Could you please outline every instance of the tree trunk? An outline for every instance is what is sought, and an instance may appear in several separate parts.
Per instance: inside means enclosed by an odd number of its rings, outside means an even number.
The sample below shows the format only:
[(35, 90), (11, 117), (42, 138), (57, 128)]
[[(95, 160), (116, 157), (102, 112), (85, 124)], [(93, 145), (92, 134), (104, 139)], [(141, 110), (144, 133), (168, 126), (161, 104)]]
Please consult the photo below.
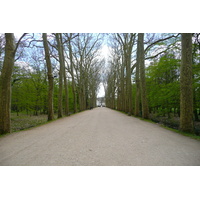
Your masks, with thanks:
[(120, 80), (121, 84), (120, 82), (121, 90), (121, 111), (125, 112), (123, 111), (125, 111), (125, 94), (124, 87), (125, 89), (124, 84), (125, 86), (124, 79), (124, 61), (122, 56), (122, 60), (121, 73), (121, 82)]
[(193, 94), (192, 75), (192, 34), (188, 33), (182, 33), (182, 56), (181, 61), (180, 80), (180, 130), (187, 132), (193, 132), (194, 127), (193, 124)]
[(64, 70), (64, 81), (65, 95), (65, 115), (69, 116), (67, 115), (69, 115), (69, 105), (68, 90), (68, 85), (67, 81), (66, 70)]
[(80, 74), (79, 81), (80, 79), (79, 90), (79, 105), (80, 111), (83, 111), (84, 109), (84, 92), (85, 94), (84, 86), (85, 82), (84, 84), (83, 68), (82, 63), (83, 65), (83, 57), (84, 56), (80, 55)]
[(11, 78), (14, 65), (15, 49), (15, 41), (14, 34), (10, 33), (6, 33), (5, 35), (6, 39), (5, 54), (2, 71), (0, 79), (0, 134), (8, 133), (11, 132), (10, 110), (11, 104)]
[(131, 39), (128, 45), (127, 54), (127, 93), (128, 99), (127, 97), (128, 101), (127, 103), (128, 105), (128, 115), (132, 115), (133, 113), (133, 102), (132, 91), (133, 93), (132, 89), (131, 74), (131, 60), (132, 46), (132, 42)]
[(139, 63), (140, 77), (141, 94), (142, 110), (142, 117), (146, 119), (150, 118), (149, 117), (149, 111), (147, 97), (146, 90), (146, 86), (145, 71), (144, 54), (144, 33), (139, 33), (138, 36), (138, 48), (139, 60), (138, 65)]
[(49, 49), (47, 39), (47, 34), (45, 33), (42, 34), (43, 39), (43, 43), (45, 52), (45, 58), (47, 67), (48, 81), (48, 86), (49, 84), (48, 91), (48, 121), (50, 121), (54, 119), (54, 115), (53, 102), (53, 82), (52, 67), (50, 57)]
[(62, 112), (63, 106), (62, 108), (63, 88), (63, 70), (64, 72), (62, 57), (61, 42), (60, 34), (58, 33), (56, 33), (56, 38), (58, 50), (59, 58), (60, 67), (59, 74), (59, 87), (58, 102), (58, 118), (61, 118), (63, 115), (63, 110)]
[(74, 109), (74, 113), (77, 113), (77, 95), (75, 83), (74, 77), (72, 77), (72, 85), (73, 99), (73, 103), (74, 101), (73, 105)]
[(136, 75), (135, 79), (136, 83), (136, 89), (135, 104), (135, 116), (140, 116), (140, 74), (139, 69), (140, 71), (139, 60), (139, 51), (140, 47), (139, 46), (139, 41), (137, 44), (137, 53), (136, 68)]
[(77, 111), (77, 98), (75, 85), (74, 74), (73, 61), (72, 52), (71, 43), (69, 39), (69, 49), (70, 63), (70, 67), (72, 79), (72, 86), (73, 98), (74, 106), (73, 104), (74, 108), (74, 113), (78, 112)]
[(61, 46), (60, 44), (61, 48), (61, 55), (62, 65), (63, 75), (64, 81), (65, 97), (65, 115), (67, 115), (68, 117), (69, 113), (69, 102), (68, 87), (67, 79), (66, 70), (65, 64), (64, 49), (62, 39), (62, 35), (60, 32), (59, 36), (60, 34), (60, 40)]
[(136, 83), (136, 89), (135, 104), (135, 116), (139, 116), (140, 114), (140, 82), (139, 75), (140, 77), (139, 70), (139, 66), (137, 62), (136, 65), (136, 79), (135, 77)]

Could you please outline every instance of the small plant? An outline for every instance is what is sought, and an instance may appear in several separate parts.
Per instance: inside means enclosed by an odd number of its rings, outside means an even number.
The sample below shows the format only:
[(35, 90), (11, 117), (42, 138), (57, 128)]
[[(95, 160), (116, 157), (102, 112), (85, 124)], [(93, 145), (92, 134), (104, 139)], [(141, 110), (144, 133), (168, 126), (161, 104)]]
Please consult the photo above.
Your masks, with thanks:
[(12, 113), (11, 116), (11, 128), (12, 132), (14, 132), (22, 130), (29, 128), (45, 123), (47, 120), (47, 115), (44, 115), (32, 116), (21, 113), (20, 113), (18, 117), (16, 114)]

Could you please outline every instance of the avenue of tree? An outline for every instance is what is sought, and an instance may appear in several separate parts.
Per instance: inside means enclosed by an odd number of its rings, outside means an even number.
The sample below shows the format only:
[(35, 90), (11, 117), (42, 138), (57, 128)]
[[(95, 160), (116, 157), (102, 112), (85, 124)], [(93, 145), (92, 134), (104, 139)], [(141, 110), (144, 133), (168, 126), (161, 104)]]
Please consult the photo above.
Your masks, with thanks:
[(104, 61), (100, 54), (100, 50), (103, 40), (101, 34), (74, 34), (70, 33), (40, 34), (24, 34), (20, 39), (16, 40), (16, 37), (11, 33), (1, 34), (1, 41), (0, 85), (0, 134), (10, 132), (11, 126), (10, 115), (11, 111), (17, 113), (24, 112), (30, 115), (48, 114), (48, 121), (53, 120), (56, 114), (58, 118), (80, 111), (95, 107), (97, 94), (100, 82), (100, 74)]
[[(96, 107), (97, 95), (100, 83), (104, 84), (105, 94), (106, 106), (110, 108), (125, 112), (129, 115), (139, 116), (148, 120), (152, 114), (159, 116), (167, 116), (169, 119), (172, 115), (180, 117), (180, 130), (187, 132), (194, 132), (194, 121), (199, 121), (200, 107), (200, 34), (196, 33), (170, 34), (126, 33), (103, 34), (81, 33), (24, 34), (18, 38), (17, 36), (11, 33), (0, 34), (0, 135), (11, 131), (11, 112), (15, 112), (18, 116), (22, 111), (28, 115), (48, 114), (48, 121), (54, 120), (55, 116), (59, 118), (78, 112)], [(103, 58), (100, 52), (106, 38), (107, 44), (110, 51), (110, 55), (108, 59)]]
[(150, 115), (159, 116), (170, 118), (173, 116), (180, 118), (179, 129), (185, 132), (194, 132), (194, 121), (199, 121), (200, 109), (200, 34), (192, 34), (188, 33), (178, 34), (147, 34), (141, 33), (137, 34), (129, 33), (110, 34), (109, 42), (110, 42), (111, 55), (108, 64), (109, 66), (106, 71), (103, 79), (105, 88), (106, 106), (127, 113), (127, 114), (141, 117), (145, 119), (149, 119)]

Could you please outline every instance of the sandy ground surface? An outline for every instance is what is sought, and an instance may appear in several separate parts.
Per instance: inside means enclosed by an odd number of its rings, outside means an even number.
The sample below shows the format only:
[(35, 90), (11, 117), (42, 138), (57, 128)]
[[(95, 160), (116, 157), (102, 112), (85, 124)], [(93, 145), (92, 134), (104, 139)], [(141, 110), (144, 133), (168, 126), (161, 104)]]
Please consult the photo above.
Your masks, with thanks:
[(200, 165), (200, 141), (195, 140), (178, 134), (165, 129), (156, 124), (149, 123), (107, 108), (95, 108), (95, 109), (82, 112), (72, 116), (63, 118), (55, 121), (32, 129), (11, 134), (4, 137), (0, 138), (0, 165), (10, 166), (51, 166), (113, 166), (167, 166), (172, 165), (179, 166)]

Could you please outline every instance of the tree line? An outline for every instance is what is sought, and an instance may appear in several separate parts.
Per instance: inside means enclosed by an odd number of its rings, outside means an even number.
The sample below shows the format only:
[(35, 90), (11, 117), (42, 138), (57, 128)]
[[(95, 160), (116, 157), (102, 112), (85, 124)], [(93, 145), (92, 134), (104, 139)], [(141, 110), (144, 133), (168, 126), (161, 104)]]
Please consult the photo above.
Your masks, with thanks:
[(49, 34), (45, 33), (39, 34), (24, 34), (18, 38), (12, 33), (0, 34), (0, 122), (0, 133), (3, 134), (11, 131), (11, 111), (16, 113), (25, 112), (28, 114), (37, 115), (41, 113), (48, 115), (48, 121), (53, 120), (56, 113), (58, 118), (91, 108), (95, 107), (98, 89), (101, 81), (101, 71), (104, 64), (104, 60), (100, 53), (103, 40), (103, 34), (81, 33), (55, 33)]
[[(170, 119), (174, 115), (180, 118), (180, 127), (181, 131), (194, 132), (194, 121), (199, 121), (200, 109), (200, 33), (155, 34), (151, 33), (116, 33), (108, 34), (76, 33), (56, 33), (24, 34), (18, 37), (11, 33), (5, 34), (0, 34), (0, 134), (10, 132), (11, 123), (10, 118), (11, 111), (16, 113), (25, 112), (30, 115), (47, 114), (49, 121), (54, 119), (55, 115), (59, 118), (74, 113), (95, 107), (98, 89), (101, 82), (104, 85), (106, 106), (110, 108), (125, 112), (125, 113), (146, 119), (152, 118), (152, 116), (165, 116)], [(110, 50), (110, 56), (107, 62), (100, 54), (100, 50), (102, 46), (104, 37), (107, 37), (107, 44)]]
[(111, 53), (108, 63), (109, 66), (104, 76), (104, 81), (106, 104), (110, 108), (125, 112), (129, 115), (139, 116), (145, 119), (150, 119), (153, 114), (159, 116), (166, 116), (170, 118), (172, 114), (180, 117), (180, 130), (187, 132), (194, 132), (194, 120), (199, 121), (200, 109), (200, 38), (200, 34), (182, 33), (184, 34), (165, 34), (123, 33), (110, 34), (109, 42)]

